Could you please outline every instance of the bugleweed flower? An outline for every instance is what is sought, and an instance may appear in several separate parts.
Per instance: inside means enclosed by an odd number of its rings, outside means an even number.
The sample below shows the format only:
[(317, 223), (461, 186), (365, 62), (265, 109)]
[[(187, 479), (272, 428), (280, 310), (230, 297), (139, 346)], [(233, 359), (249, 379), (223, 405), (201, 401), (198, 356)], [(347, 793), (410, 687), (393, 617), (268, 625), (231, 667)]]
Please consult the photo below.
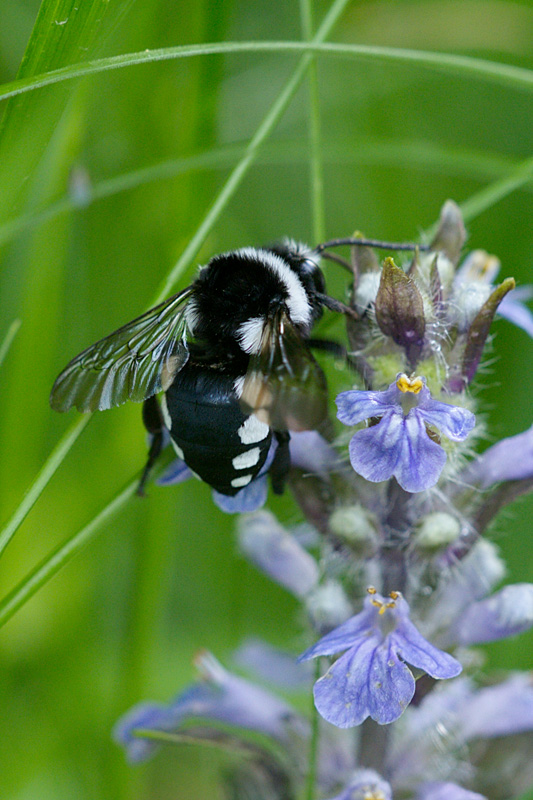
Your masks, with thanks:
[(390, 723), (399, 718), (413, 697), (415, 689), (415, 680), (405, 662), (424, 671), (433, 678), (453, 678), (461, 672), (461, 666), (455, 658), (437, 649), (420, 634), (409, 618), (409, 605), (398, 592), (392, 592), (386, 599), (370, 587), (363, 611), (321, 639), (301, 656), (301, 660), (346, 651), (315, 685), (314, 694), (316, 707), (325, 719), (341, 728), (359, 725), (369, 716), (380, 724)]
[(475, 416), (466, 409), (434, 400), (427, 388), (425, 379), (420, 377), (410, 379), (404, 374), (399, 373), (386, 391), (345, 391), (337, 397), (338, 419), (346, 425), (355, 425), (365, 420), (379, 418), (378, 422), (354, 435), (349, 445), (350, 460), (354, 470), (369, 481), (378, 482), (394, 477), (407, 492), (420, 492), (436, 484), (447, 460), (445, 451), (428, 433), (427, 425), (435, 427), (446, 437), (454, 441), (463, 441), (474, 427)]
[[(155, 732), (171, 733), (187, 729), (187, 722), (193, 719), (197, 724), (219, 722), (261, 733), (286, 744), (298, 737), (308, 735), (307, 722), (287, 703), (266, 690), (228, 671), (210, 653), (203, 653), (197, 658), (196, 663), (204, 680), (191, 686), (168, 705), (153, 703), (144, 703), (134, 707), (118, 722), (114, 732), (115, 739), (126, 748), (130, 760), (138, 762), (147, 759), (160, 745), (156, 740), (144, 739), (135, 735), (137, 729), (148, 729)], [(213, 730), (212, 737), (217, 734)]]
[[(521, 634), (533, 627), (533, 583), (502, 585), (506, 570), (495, 546), (483, 535), (502, 507), (533, 487), (533, 428), (499, 442), (477, 457), (473, 453), (480, 434), (474, 414), (475, 396), (469, 396), (496, 314), (507, 317), (533, 336), (533, 315), (522, 302), (531, 296), (531, 287), (516, 288), (513, 277), (494, 284), (501, 262), (480, 249), (461, 261), (466, 234), (458, 206), (449, 200), (443, 207), (437, 232), (429, 247), (398, 266), (391, 257), (380, 264), (373, 248), (357, 245), (352, 248), (350, 302), (355, 313), (347, 317), (347, 358), (361, 388), (341, 392), (337, 399), (339, 421), (355, 428), (348, 448), (352, 469), (339, 448), (331, 446), (337, 433), (327, 420), (320, 431), (291, 432), (291, 471), (287, 482), (307, 523), (289, 530), (268, 511), (257, 512), (267, 497), (267, 471), (232, 498), (215, 495), (215, 502), (226, 512), (257, 511), (239, 521), (241, 554), (298, 600), (314, 643), (298, 661), (256, 642), (239, 652), (241, 663), (285, 691), (308, 693), (312, 681), (309, 661), (316, 658), (322, 671), (312, 690), (320, 718), (315, 726), (281, 697), (223, 669), (212, 657), (201, 659), (204, 677), (169, 704), (142, 704), (123, 717), (115, 732), (132, 760), (143, 760), (158, 746), (153, 739), (136, 737), (135, 730), (148, 728), (153, 735), (186, 734), (198, 741), (213, 740), (246, 758), (232, 759), (227, 797), (233, 800), (292, 800), (311, 795), (332, 800), (514, 800), (533, 784), (533, 674), (512, 672), (495, 683), (483, 667), (481, 644)], [(184, 480), (187, 471), (179, 463), (170, 479)]]
[(347, 786), (341, 793), (330, 800), (392, 800), (392, 790), (390, 784), (384, 780), (374, 770), (368, 769), (363, 769), (355, 772)]

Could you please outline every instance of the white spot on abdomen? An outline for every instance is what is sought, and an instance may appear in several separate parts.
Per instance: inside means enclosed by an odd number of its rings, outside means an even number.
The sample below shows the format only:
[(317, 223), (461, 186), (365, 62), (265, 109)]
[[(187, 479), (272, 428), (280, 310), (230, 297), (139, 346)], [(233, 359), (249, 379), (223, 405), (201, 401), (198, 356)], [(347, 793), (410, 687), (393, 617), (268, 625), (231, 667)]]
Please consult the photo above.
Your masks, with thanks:
[(252, 475), (248, 475), (236, 478), (231, 481), (231, 486), (235, 488), (240, 488), (245, 486), (249, 484), (252, 479)]
[(235, 457), (232, 461), (233, 468), (237, 470), (249, 468), (255, 466), (259, 462), (260, 456), (260, 447), (255, 447)]
[(268, 436), (270, 429), (266, 423), (260, 421), (254, 414), (250, 415), (238, 430), (238, 434), (240, 439), (243, 444), (253, 444), (262, 441)]

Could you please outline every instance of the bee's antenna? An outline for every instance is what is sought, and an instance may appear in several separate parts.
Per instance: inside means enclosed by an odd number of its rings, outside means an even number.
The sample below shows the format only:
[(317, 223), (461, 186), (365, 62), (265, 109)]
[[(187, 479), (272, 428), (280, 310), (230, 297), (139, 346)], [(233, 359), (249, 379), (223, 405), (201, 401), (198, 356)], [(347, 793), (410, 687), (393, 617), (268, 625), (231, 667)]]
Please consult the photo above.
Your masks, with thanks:
[(389, 242), (378, 240), (362, 238), (355, 238), (349, 237), (343, 238), (333, 239), (318, 245), (315, 249), (315, 253), (320, 254), (325, 250), (331, 248), (345, 245), (360, 246), (364, 246), (372, 248), (401, 251), (414, 251), (418, 250), (425, 251), (429, 250), (431, 246), (421, 244)]

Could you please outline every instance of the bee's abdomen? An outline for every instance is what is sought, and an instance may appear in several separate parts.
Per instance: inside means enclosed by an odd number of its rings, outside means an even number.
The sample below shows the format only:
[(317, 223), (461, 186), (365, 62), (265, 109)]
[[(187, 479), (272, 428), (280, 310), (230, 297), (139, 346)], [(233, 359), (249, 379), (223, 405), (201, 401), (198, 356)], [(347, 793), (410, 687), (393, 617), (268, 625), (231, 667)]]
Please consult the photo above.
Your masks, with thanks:
[(162, 405), (166, 424), (176, 451), (194, 473), (220, 493), (233, 496), (256, 477), (265, 463), (271, 440), (271, 429), (253, 415), (249, 416), (243, 413), (234, 389), (234, 378), (218, 369), (188, 364), (180, 371), (167, 391)]

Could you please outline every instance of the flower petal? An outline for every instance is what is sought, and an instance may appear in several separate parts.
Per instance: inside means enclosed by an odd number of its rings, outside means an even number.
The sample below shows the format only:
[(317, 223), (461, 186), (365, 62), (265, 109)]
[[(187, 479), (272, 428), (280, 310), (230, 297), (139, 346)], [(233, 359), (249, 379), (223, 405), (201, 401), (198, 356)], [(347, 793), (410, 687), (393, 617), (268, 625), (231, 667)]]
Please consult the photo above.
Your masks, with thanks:
[(475, 426), (475, 415), (465, 408), (460, 407), (437, 401), (431, 398), (426, 402), (419, 404), (419, 412), (426, 422), (434, 426), (445, 436), (449, 439), (455, 441), (463, 441), (469, 434)]
[(507, 736), (520, 733), (533, 731), (533, 686), (531, 673), (516, 673), (506, 680), (496, 685), (483, 688), (471, 693), (470, 699), (460, 705), (458, 710), (461, 736), (467, 741), (476, 738), (487, 738)]
[(498, 640), (524, 632), (533, 626), (533, 584), (512, 584), (505, 587), (491, 597), (468, 606), (461, 617), (457, 620), (453, 637), (460, 644), (466, 645), (484, 643)]
[(368, 480), (374, 482), (378, 482), (389, 479), (393, 475), (401, 456), (403, 439), (405, 435), (402, 412), (392, 409), (387, 411), (378, 424), (355, 433), (351, 440), (349, 447), (350, 460), (354, 470)]
[(421, 412), (417, 409), (412, 409), (404, 421), (403, 426), (404, 432), (400, 442), (401, 449), (396, 468), (394, 474), (400, 485), (408, 492), (414, 493), (423, 491), (435, 485), (439, 478), (446, 461), (446, 454), (442, 447), (429, 438)]
[[(505, 296), (498, 308), (498, 314), (522, 329), (533, 338), (533, 315), (529, 309), (519, 299), (517, 295), (520, 290), (531, 290), (531, 287), (521, 287), (518, 289), (512, 290), (509, 294)], [(531, 296), (530, 291), (523, 291), (522, 297), (526, 298)]]
[(306, 661), (312, 658), (323, 655), (332, 655), (343, 651), (353, 646), (358, 638), (364, 637), (372, 630), (373, 622), (378, 612), (375, 608), (369, 607), (365, 607), (363, 611), (352, 617), (344, 623), (323, 637), (314, 645), (306, 650), (303, 654), (299, 656), (298, 661)]
[(156, 485), (166, 486), (178, 484), (192, 477), (193, 473), (191, 471), (182, 459), (177, 458), (172, 461), (164, 472), (156, 481)]
[(239, 526), (239, 541), (241, 548), (248, 559), (266, 574), (298, 597), (303, 597), (318, 583), (319, 569), (316, 561), (298, 542), (288, 531), (284, 529), (271, 512), (263, 511), (241, 519)]
[(173, 729), (175, 722), (175, 715), (168, 707), (158, 703), (145, 702), (136, 705), (119, 719), (113, 730), (113, 738), (119, 744), (125, 747), (128, 760), (132, 763), (137, 763), (147, 760), (159, 749), (160, 743), (154, 740), (139, 737), (134, 734), (135, 729), (143, 729), (167, 731)]
[(416, 800), (488, 800), (485, 796), (475, 792), (466, 789), (454, 783), (448, 782), (428, 782), (420, 786), (416, 795)]
[(259, 510), (265, 504), (268, 493), (268, 488), (267, 475), (257, 477), (241, 490), (234, 496), (225, 495), (213, 490), (212, 494), (214, 503), (223, 511), (231, 514), (253, 512)]
[(381, 417), (386, 412), (397, 407), (397, 398), (399, 391), (396, 386), (396, 382), (393, 382), (386, 391), (364, 391), (352, 390), (340, 393), (335, 400), (338, 408), (337, 418), (346, 425), (354, 425), (372, 417)]
[(292, 465), (313, 474), (326, 476), (339, 464), (339, 456), (330, 444), (316, 431), (291, 432), (289, 446)]
[(389, 783), (382, 778), (378, 773), (371, 769), (358, 769), (353, 775), (349, 783), (342, 792), (330, 800), (369, 800), (369, 798), (382, 798), (382, 800), (392, 800), (392, 789)]
[(345, 728), (360, 725), (369, 715), (380, 724), (388, 724), (399, 718), (413, 697), (415, 686), (415, 681), (409, 669), (395, 654), (390, 638), (382, 642), (380, 636), (374, 634), (364, 639), (337, 660), (324, 676), (315, 684), (314, 691), (315, 704), (320, 714), (328, 721), (340, 728)]
[(462, 476), (464, 480), (474, 483), (478, 483), (481, 487), (485, 488), (499, 482), (533, 477), (533, 426), (527, 430), (514, 436), (506, 438), (489, 448), (470, 465)]
[(394, 643), (394, 647), (402, 658), (413, 666), (423, 670), (433, 678), (444, 679), (456, 677), (462, 670), (461, 664), (449, 654), (435, 647), (422, 636), (410, 620), (405, 617), (401, 621), (395, 631), (388, 636)]

